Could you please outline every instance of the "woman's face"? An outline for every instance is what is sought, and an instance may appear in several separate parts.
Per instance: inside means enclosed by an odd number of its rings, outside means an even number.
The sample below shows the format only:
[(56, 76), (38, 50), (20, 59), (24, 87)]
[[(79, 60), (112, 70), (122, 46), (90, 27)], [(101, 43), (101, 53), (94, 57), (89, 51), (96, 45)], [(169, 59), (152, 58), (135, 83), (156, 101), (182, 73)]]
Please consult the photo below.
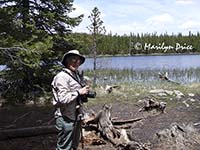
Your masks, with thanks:
[(81, 64), (81, 60), (79, 56), (74, 55), (70, 56), (66, 61), (68, 61), (66, 63), (66, 67), (72, 71), (76, 71)]

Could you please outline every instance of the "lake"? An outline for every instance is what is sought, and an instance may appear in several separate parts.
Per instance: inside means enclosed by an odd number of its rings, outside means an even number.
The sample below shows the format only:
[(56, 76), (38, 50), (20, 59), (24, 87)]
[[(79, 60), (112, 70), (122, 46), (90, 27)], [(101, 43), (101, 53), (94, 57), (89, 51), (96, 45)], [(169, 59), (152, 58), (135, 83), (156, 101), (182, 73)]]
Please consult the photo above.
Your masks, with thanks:
[[(164, 55), (160, 56), (121, 56), (103, 57), (97, 58), (97, 82), (100, 83), (108, 82), (113, 83), (127, 82), (140, 81), (158, 81), (158, 72), (165, 73), (167, 72), (169, 78), (175, 81), (182, 83), (200, 83), (200, 55)], [(87, 58), (85, 62), (81, 67), (82, 70), (87, 70), (88, 74), (92, 75), (93, 63), (93, 58)], [(0, 66), (0, 71), (6, 67), (4, 66)]]
[[(183, 83), (189, 83), (200, 82), (200, 55), (164, 55), (160, 56), (121, 56), (107, 57), (103, 57), (97, 58), (97, 70), (104, 70), (103, 73), (101, 71), (97, 71), (97, 79), (99, 83), (111, 81), (113, 83), (122, 82), (127, 81), (125, 82), (140, 81), (157, 81), (159, 72), (163, 73), (167, 73), (169, 78), (175, 81)], [(87, 58), (85, 63), (80, 67), (84, 70), (92, 70), (93, 66), (93, 58)], [(110, 79), (104, 82), (104, 78)]]
[[(103, 57), (97, 58), (97, 69), (131, 69), (140, 70), (149, 69), (147, 70), (156, 69), (181, 69), (179, 70), (194, 68), (200, 68), (200, 55), (167, 55), (163, 56), (123, 56), (107, 57)], [(83, 64), (82, 69), (92, 69), (93, 67), (93, 58), (87, 58), (85, 63)]]

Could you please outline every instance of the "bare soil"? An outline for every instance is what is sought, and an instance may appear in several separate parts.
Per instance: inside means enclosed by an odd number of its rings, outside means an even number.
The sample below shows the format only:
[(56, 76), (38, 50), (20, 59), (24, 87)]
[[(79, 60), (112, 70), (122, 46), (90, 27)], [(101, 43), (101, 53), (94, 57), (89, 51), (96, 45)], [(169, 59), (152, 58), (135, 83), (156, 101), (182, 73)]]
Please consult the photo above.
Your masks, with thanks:
[[(154, 141), (155, 134), (161, 130), (168, 128), (171, 124), (175, 122), (179, 124), (185, 124), (193, 122), (193, 123), (200, 122), (200, 105), (199, 101), (189, 103), (190, 107), (186, 107), (182, 102), (177, 100), (177, 101), (172, 103), (174, 104), (166, 107), (166, 113), (161, 114), (157, 112), (138, 112), (139, 106), (128, 102), (126, 103), (122, 102), (118, 102), (112, 103), (112, 117), (119, 119), (128, 119), (142, 117), (146, 117), (141, 121), (130, 124), (132, 128), (128, 129), (129, 137), (132, 140), (143, 143), (151, 143), (149, 147), (153, 150), (156, 145)], [(53, 116), (54, 110), (52, 106), (45, 106), (40, 107), (36, 106), (9, 106), (0, 108), (0, 129), (6, 129), (21, 128), (39, 126), (49, 124), (53, 125), (54, 121), (52, 120)], [(56, 140), (56, 134), (52, 134), (50, 135), (38, 136), (22, 138), (10, 139), (11, 140), (0, 141), (0, 149), (3, 150), (55, 150)], [(103, 145), (85, 145), (85, 150), (101, 150), (103, 149), (108, 150), (112, 150), (117, 149), (108, 142)], [(87, 106), (88, 108), (93, 110), (97, 112), (101, 109), (103, 104), (96, 104), (91, 106)]]

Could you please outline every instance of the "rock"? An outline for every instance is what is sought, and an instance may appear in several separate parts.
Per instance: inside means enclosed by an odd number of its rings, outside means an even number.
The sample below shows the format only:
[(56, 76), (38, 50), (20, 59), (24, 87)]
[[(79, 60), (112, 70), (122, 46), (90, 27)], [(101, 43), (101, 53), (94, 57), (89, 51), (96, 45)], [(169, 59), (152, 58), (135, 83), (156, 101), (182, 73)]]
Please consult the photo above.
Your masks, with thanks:
[(186, 107), (189, 107), (189, 104), (185, 101), (181, 102), (184, 104), (185, 104)]
[(27, 100), (26, 103), (27, 106), (34, 105), (36, 103), (32, 100)]
[(177, 98), (180, 99), (182, 97), (184, 97), (184, 94), (178, 90), (175, 90), (173, 91)]
[(136, 92), (135, 96), (139, 96), (141, 94), (137, 93)]
[(187, 125), (183, 124), (184, 125), (180, 125), (176, 123), (172, 123), (170, 128), (167, 128), (156, 133), (155, 139), (157, 139), (157, 146), (161, 149), (165, 149), (173, 150), (171, 149), (182, 150), (199, 149), (199, 134), (198, 129), (196, 129), (193, 125), (193, 123), (191, 123)]
[(158, 96), (162, 96), (173, 95), (173, 91), (166, 90), (162, 89), (153, 89), (155, 90), (150, 90), (149, 93), (153, 94), (157, 94)]
[(189, 98), (189, 101), (193, 102), (197, 101), (195, 99), (191, 98)]
[(167, 96), (167, 94), (165, 93), (158, 93), (158, 96)]
[(137, 104), (138, 103), (143, 103), (145, 101), (141, 100), (138, 100)]
[(107, 85), (105, 89), (106, 93), (111, 93), (113, 89), (113, 87), (108, 85)]
[(184, 95), (184, 94), (178, 90), (170, 91), (171, 90), (157, 89), (153, 89), (155, 90), (150, 90), (149, 93), (153, 94), (157, 94), (159, 96), (166, 96), (168, 95), (173, 96), (177, 96), (175, 97), (179, 99), (185, 96)]
[(196, 95), (192, 93), (188, 93), (189, 98), (190, 97), (194, 97)]
[(165, 93), (172, 96), (173, 95), (173, 91), (165, 90)]
[(148, 92), (152, 94), (165, 93), (165, 90), (161, 89), (157, 89), (153, 90), (151, 90)]

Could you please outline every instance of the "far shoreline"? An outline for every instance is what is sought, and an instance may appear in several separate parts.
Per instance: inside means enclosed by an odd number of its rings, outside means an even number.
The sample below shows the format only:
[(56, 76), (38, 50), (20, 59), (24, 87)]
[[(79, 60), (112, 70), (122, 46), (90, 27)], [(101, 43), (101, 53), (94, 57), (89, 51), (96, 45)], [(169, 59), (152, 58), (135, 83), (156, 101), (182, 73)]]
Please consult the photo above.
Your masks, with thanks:
[[(97, 58), (108, 57), (122, 57), (137, 56), (135, 57), (139, 56), (137, 57), (144, 56), (171, 56), (186, 55), (200, 55), (200, 53), (153, 53), (149, 54), (123, 54), (109, 55), (108, 54), (104, 55), (97, 55)], [(88, 58), (93, 58), (93, 56), (89, 55), (84, 55)]]

